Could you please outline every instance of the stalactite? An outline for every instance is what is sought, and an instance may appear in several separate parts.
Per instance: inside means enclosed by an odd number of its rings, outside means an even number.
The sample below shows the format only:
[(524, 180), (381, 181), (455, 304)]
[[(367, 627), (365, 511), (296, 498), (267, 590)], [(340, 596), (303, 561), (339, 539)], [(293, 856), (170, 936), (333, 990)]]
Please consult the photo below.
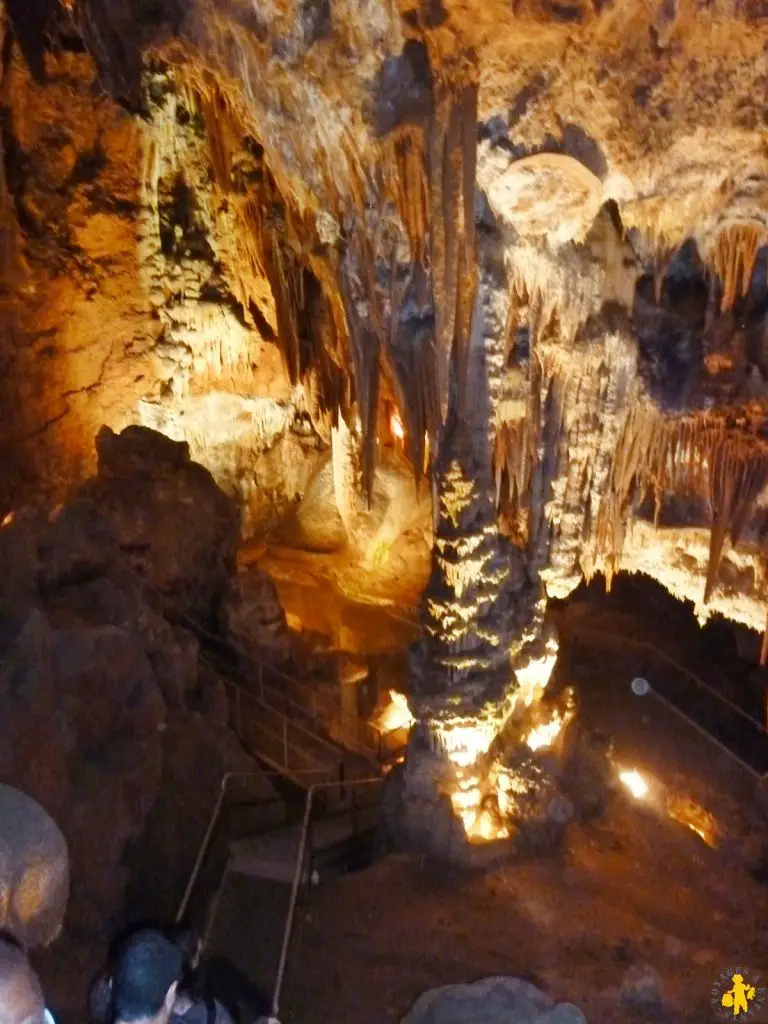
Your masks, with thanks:
[(663, 248), (655, 255), (653, 263), (654, 267), (654, 297), (657, 304), (661, 304), (664, 283), (671, 263), (676, 254), (677, 250), (673, 248), (671, 249)]
[(766, 232), (762, 225), (750, 223), (734, 223), (721, 229), (706, 254), (707, 261), (723, 283), (723, 296), (721, 302), (721, 311), (726, 312), (732, 309), (737, 298), (744, 295), (748, 292), (758, 249), (765, 239)]
[(429, 170), (431, 267), (436, 323), (438, 390), (442, 420), (447, 414), (451, 360), (455, 353), (458, 382), (463, 382), (465, 374), (470, 325), (476, 285), (474, 218), (474, 200), (476, 157), (477, 85), (458, 86), (442, 83), (436, 86), (434, 111), (429, 132), (428, 156)]
[(388, 161), (391, 167), (390, 185), (399, 215), (409, 240), (412, 263), (423, 265), (426, 257), (426, 238), (429, 221), (427, 182), (427, 161), (424, 142), (424, 134), (421, 128), (411, 126), (407, 129), (395, 134), (388, 143), (389, 154)]
[(644, 493), (654, 493), (658, 507), (663, 492), (708, 498), (712, 512), (709, 560), (703, 602), (708, 603), (715, 587), (726, 541), (737, 544), (761, 491), (768, 485), (768, 440), (754, 434), (741, 432), (724, 419), (713, 416), (666, 418), (652, 406), (638, 404), (628, 414), (613, 462), (608, 488), (600, 507), (594, 543), (608, 577), (619, 568), (626, 525), (634, 500)]
[(608, 215), (602, 212), (595, 222), (584, 244), (567, 244), (554, 252), (544, 240), (519, 240), (507, 251), (507, 264), (511, 288), (519, 303), (528, 307), (528, 321), (534, 346), (550, 332), (556, 333), (562, 344), (572, 345), (580, 328), (609, 301), (628, 309), (632, 309), (637, 270), (626, 243), (620, 238)]

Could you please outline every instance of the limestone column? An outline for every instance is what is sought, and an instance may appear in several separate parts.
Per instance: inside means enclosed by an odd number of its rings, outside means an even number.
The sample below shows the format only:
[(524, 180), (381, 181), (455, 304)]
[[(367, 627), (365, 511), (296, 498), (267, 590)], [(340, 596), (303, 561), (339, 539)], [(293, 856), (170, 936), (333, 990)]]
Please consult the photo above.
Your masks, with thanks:
[(442, 839), (427, 838), (428, 828), (419, 826), (431, 790), (436, 801), (448, 796), (468, 835), (479, 812), (483, 786), (481, 762), (516, 704), (532, 700), (537, 683), (546, 682), (556, 654), (545, 645), (541, 630), (543, 609), (536, 586), (526, 577), (524, 553), (500, 535), (497, 524), (490, 440), (494, 401), (502, 371), (507, 289), (500, 249), (494, 237), (481, 241), (479, 282), (472, 323), (466, 390), (463, 397), (454, 392), (452, 408), (435, 465), (437, 508), (432, 574), (422, 604), (423, 639), (413, 653), (411, 679), (411, 705), (417, 723), (406, 764), (404, 794), (407, 826), (416, 841), (427, 840), (434, 850), (436, 844), (453, 845), (457, 830), (446, 825)]

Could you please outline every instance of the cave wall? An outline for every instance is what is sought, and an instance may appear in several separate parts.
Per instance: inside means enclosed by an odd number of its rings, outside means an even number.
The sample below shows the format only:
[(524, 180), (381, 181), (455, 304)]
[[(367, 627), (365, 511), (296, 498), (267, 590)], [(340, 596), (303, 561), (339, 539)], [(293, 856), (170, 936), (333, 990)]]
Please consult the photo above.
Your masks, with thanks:
[(131, 113), (100, 89), (93, 60), (76, 41), (41, 52), (42, 68), (34, 74), (18, 43), (7, 36), (2, 85), (4, 174), (3, 193), (3, 278), (0, 296), (0, 432), (4, 469), (0, 505), (5, 512), (28, 502), (56, 503), (94, 468), (93, 438), (103, 423), (118, 429), (133, 422), (156, 427), (175, 439), (189, 441), (193, 454), (212, 469), (223, 487), (242, 501), (245, 532), (257, 532), (274, 524), (299, 500), (325, 446), (305, 417), (274, 340), (274, 304), (268, 282), (250, 277), (249, 309), (236, 298), (241, 261), (232, 206), (213, 193), (208, 144), (195, 107), (172, 77), (157, 71), (146, 79), (147, 108), (143, 117)]
[(763, 615), (762, 553), (766, 422), (764, 245), (768, 239), (768, 161), (764, 146), (766, 18), (760, 3), (737, 1), (660, 3), (533, 0), (386, 4), (362, 0), (327, 5), (281, 2), (258, 9), (238, 0), (157, 3), (137, 11), (125, 0), (82, 0), (69, 6), (40, 2), (51, 42), (34, 77), (16, 4), (4, 67), (6, 280), (6, 442), (15, 496), (42, 490), (53, 496), (88, 466), (90, 438), (99, 422), (144, 422), (186, 441), (244, 506), (249, 530), (278, 521), (300, 497), (333, 439), (353, 437), (355, 450), (334, 461), (335, 504), (348, 525), (361, 516), (354, 489), (373, 491), (376, 425), (383, 394), (398, 404), (415, 468), (437, 457), (466, 356), (477, 274), (475, 229), (478, 224), (502, 255), (482, 302), (495, 331), (491, 415), (502, 526), (553, 595), (561, 596), (592, 572), (652, 571), (680, 593), (757, 628)]
[(127, 414), (141, 395), (149, 374), (149, 355), (158, 334), (140, 287), (137, 229), (142, 145), (140, 126), (98, 89), (94, 64), (85, 53), (65, 52), (43, 54), (45, 82), (36, 81), (17, 44), (6, 46), (2, 88), (6, 223), (5, 241), (6, 267), (2, 291), (2, 433), (4, 462), (3, 501), (6, 510), (27, 496), (60, 497), (69, 482), (83, 477), (92, 462), (92, 438), (101, 423)]

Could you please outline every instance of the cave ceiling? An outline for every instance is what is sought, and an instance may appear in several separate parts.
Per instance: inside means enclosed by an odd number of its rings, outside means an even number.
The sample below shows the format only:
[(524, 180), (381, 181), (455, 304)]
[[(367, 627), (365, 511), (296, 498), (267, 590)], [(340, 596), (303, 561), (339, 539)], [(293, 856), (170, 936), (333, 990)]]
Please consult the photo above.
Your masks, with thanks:
[[(87, 393), (29, 359), (38, 394), (21, 403), (22, 384), (3, 384), (19, 422), (45, 391), (74, 396), (79, 415), (61, 419), (73, 437), (111, 408), (132, 406), (165, 364), (173, 368), (163, 385), (175, 395), (222, 385), (247, 392), (255, 365), (281, 395), (300, 388), (319, 432), (327, 439), (339, 415), (360, 425), (363, 485), (372, 486), (379, 405), (385, 395), (400, 407), (414, 468), (439, 453), (446, 421), (473, 406), (469, 354), (474, 336), (486, 337), (493, 474), (504, 528), (554, 595), (566, 594), (584, 573), (649, 570), (680, 596), (760, 629), (763, 619), (763, 537), (768, 507), (766, 268), (768, 233), (768, 8), (762, 0), (392, 0), (64, 0), (5, 3), (3, 248), (6, 270), (4, 309), (18, 338), (53, 331), (73, 316), (71, 296), (61, 297), (59, 322), (42, 327), (40, 289), (55, 303), (55, 281), (86, 265), (101, 287), (91, 235), (71, 235), (94, 221), (94, 181), (113, 198), (125, 191), (112, 244), (135, 262), (132, 341), (119, 358), (105, 348), (104, 372)], [(51, 207), (36, 211), (27, 200), (37, 154), (51, 139), (51, 116), (78, 126), (73, 164), (83, 175), (83, 152), (99, 153), (102, 165), (86, 188), (71, 167), (38, 187)], [(49, 410), (14, 428), (13, 446), (36, 439), (59, 414)], [(53, 225), (62, 223), (60, 269), (51, 273)], [(32, 379), (16, 353), (10, 379)], [(215, 360), (200, 338), (219, 338)], [(98, 121), (90, 151), (81, 137)]]

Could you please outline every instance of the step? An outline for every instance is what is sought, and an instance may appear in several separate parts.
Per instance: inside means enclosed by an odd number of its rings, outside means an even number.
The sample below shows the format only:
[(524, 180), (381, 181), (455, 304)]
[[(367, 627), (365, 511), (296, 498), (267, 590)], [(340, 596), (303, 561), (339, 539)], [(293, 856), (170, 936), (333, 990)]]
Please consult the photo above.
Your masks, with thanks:
[(268, 996), (272, 995), (291, 896), (291, 884), (229, 873), (227, 877), (217, 915), (210, 933), (206, 958), (223, 958), (230, 961)]
[[(233, 841), (230, 845), (230, 872), (251, 877), (281, 882), (292, 882), (295, 876), (303, 823), (298, 822), (261, 835)], [(371, 833), (375, 828), (379, 813), (378, 806), (372, 805), (353, 814), (344, 814), (314, 822), (311, 827), (311, 835), (308, 839), (305, 860), (300, 881), (305, 884), (311, 880), (310, 850), (316, 854), (318, 863), (329, 863), (333, 861), (333, 850), (355, 838), (356, 833)]]

